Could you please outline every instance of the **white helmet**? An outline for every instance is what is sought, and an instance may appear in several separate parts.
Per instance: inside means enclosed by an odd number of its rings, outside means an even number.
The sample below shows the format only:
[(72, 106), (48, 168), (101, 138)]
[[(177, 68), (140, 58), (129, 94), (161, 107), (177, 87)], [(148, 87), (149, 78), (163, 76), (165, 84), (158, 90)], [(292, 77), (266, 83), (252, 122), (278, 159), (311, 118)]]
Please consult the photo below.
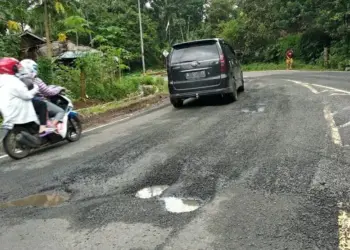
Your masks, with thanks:
[(34, 61), (30, 59), (25, 59), (21, 61), (20, 60), (19, 73), (20, 74), (24, 75), (26, 74), (36, 75), (35, 76), (38, 74), (38, 64)]

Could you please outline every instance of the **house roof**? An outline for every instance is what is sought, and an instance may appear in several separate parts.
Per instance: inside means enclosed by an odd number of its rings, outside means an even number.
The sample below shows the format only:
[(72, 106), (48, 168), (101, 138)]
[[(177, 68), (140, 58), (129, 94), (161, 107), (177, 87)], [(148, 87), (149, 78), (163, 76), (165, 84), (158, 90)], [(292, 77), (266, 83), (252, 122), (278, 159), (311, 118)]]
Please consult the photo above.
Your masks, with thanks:
[(36, 39), (41, 41), (41, 42), (45, 43), (46, 41), (45, 39), (38, 36), (34, 34), (27, 30), (21, 34), (20, 37), (26, 36), (30, 36)]

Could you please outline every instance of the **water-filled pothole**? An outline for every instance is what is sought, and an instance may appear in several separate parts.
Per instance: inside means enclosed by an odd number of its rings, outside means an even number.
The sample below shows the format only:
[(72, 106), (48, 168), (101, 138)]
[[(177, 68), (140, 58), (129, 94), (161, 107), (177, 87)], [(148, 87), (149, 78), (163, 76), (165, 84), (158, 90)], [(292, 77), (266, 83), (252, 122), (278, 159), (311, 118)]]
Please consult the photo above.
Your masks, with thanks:
[(68, 200), (69, 198), (68, 194), (35, 194), (37, 195), (32, 195), (25, 198), (7, 202), (3, 203), (0, 203), (0, 208), (21, 207), (33, 206), (34, 207), (52, 207), (57, 206)]
[(200, 206), (200, 202), (196, 200), (188, 199), (183, 199), (172, 197), (168, 197), (166, 198), (162, 198), (162, 199), (165, 203), (165, 207), (168, 212), (175, 213), (180, 213), (191, 212), (197, 210)]
[(159, 196), (170, 186), (164, 185), (160, 185), (162, 186), (156, 186), (148, 187), (138, 191), (136, 194), (137, 199), (138, 198), (145, 199), (149, 199), (153, 197)]
[(257, 105), (259, 106), (250, 107), (242, 109), (241, 112), (245, 113), (249, 113), (253, 114), (258, 113), (262, 113), (264, 112), (266, 108), (265, 105)]
[[(163, 201), (164, 201), (166, 210), (171, 213), (182, 213), (191, 212), (196, 210), (201, 206), (201, 202), (197, 200), (193, 199), (184, 199), (172, 197), (163, 197), (159, 199)], [(162, 195), (165, 190), (169, 188), (170, 187), (166, 185), (162, 185), (160, 186), (153, 186), (142, 189), (137, 192), (135, 196), (138, 198), (145, 199), (149, 199), (153, 197), (158, 197)]]

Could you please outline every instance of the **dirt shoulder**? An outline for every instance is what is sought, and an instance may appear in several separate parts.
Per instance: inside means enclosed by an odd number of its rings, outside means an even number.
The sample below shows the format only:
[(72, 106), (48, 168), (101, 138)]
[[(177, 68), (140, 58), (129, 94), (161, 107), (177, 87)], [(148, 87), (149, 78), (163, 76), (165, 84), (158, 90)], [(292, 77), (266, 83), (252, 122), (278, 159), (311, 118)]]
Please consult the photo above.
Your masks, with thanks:
[[(169, 103), (168, 96), (167, 94), (156, 94), (149, 96), (140, 98), (126, 102), (120, 104), (116, 103), (116, 107), (113, 107), (113, 103), (103, 105), (101, 106), (106, 106), (104, 111), (100, 112), (98, 106), (92, 107), (86, 110), (82, 110), (80, 113), (84, 129), (93, 127), (110, 122), (124, 116), (132, 113), (145, 111), (161, 105), (165, 105)], [(107, 106), (110, 105), (110, 107)], [(96, 110), (96, 112), (93, 111)]]

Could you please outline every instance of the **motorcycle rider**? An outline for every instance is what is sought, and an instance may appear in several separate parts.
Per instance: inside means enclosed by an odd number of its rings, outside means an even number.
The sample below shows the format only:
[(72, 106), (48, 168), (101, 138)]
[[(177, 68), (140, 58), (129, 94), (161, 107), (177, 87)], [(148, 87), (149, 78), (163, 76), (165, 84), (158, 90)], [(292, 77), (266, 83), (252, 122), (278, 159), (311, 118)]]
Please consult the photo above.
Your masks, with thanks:
[(50, 132), (46, 125), (46, 118), (47, 110), (44, 102), (36, 101), (31, 101), (40, 88), (34, 86), (30, 91), (15, 75), (15, 74), (20, 66), (18, 60), (14, 58), (0, 58), (0, 111), (4, 119), (3, 124), (5, 127), (12, 128), (14, 124), (25, 124), (33, 122), (38, 123), (38, 118), (36, 113), (38, 113), (40, 121), (40, 126), (39, 133)]
[(65, 90), (65, 88), (57, 86), (49, 86), (44, 83), (38, 76), (38, 66), (36, 62), (30, 59), (25, 59), (20, 62), (21, 66), (17, 75), (20, 79), (27, 84), (32, 84), (38, 87), (40, 92), (36, 95), (35, 99), (43, 100), (46, 103), (49, 114), (54, 116), (54, 119), (52, 123), (53, 127), (57, 128), (58, 123), (62, 122), (65, 114), (64, 110), (51, 102), (47, 100), (47, 97), (55, 96)]

